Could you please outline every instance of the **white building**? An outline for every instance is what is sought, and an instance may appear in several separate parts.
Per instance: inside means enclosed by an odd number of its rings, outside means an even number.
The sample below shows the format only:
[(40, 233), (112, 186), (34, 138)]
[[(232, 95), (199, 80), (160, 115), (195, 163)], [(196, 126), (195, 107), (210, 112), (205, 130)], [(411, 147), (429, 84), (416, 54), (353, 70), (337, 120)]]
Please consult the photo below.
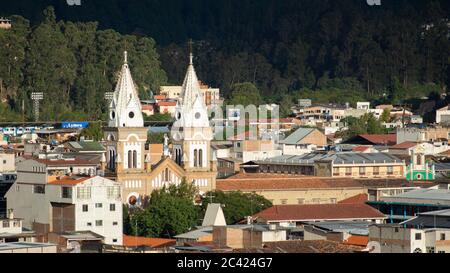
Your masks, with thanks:
[(442, 108), (436, 110), (436, 124), (444, 123), (444, 122), (448, 123), (450, 120), (450, 107), (448, 106), (446, 106)]
[(122, 241), (122, 212), (121, 189), (120, 183), (97, 176), (74, 176), (66, 168), (76, 168), (77, 161), (72, 162), (75, 166), (65, 164), (61, 166), (49, 166), (47, 162), (30, 159), (19, 163), (17, 179), (6, 194), (8, 210), (12, 210), (16, 217), (23, 219), (23, 227), (36, 231), (36, 234), (45, 236), (52, 232), (85, 231), (91, 231), (105, 237), (105, 243), (121, 245)]

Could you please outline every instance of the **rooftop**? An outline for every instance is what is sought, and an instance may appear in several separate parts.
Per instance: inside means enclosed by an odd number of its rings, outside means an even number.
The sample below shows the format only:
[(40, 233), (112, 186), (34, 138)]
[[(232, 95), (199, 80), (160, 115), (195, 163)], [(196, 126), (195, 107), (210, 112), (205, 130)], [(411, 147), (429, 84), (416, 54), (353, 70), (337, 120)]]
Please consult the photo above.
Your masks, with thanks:
[(128, 235), (123, 235), (123, 246), (130, 247), (146, 246), (154, 248), (158, 248), (175, 245), (176, 241), (176, 240), (173, 239), (157, 238), (137, 237)]
[(389, 149), (400, 149), (400, 150), (413, 148), (414, 147), (418, 145), (418, 143), (416, 142), (408, 141), (404, 141), (406, 142), (402, 142), (402, 143), (391, 146)]
[(255, 218), (261, 218), (267, 221), (275, 222), (278, 221), (290, 221), (301, 222), (314, 221), (337, 220), (378, 219), (384, 219), (387, 217), (377, 210), (366, 204), (316, 204), (312, 205), (276, 205), (260, 212), (252, 216)]
[(311, 225), (324, 230), (335, 232), (345, 232), (356, 235), (366, 235), (370, 234), (368, 229), (371, 222), (365, 221), (325, 221), (323, 222), (306, 222), (305, 224)]
[(280, 175), (256, 174), (254, 175), (248, 174), (244, 176), (244, 175), (233, 176), (227, 179), (216, 179), (216, 188), (219, 190), (228, 191), (239, 190), (243, 191), (250, 190), (289, 190), (302, 189), (325, 188), (362, 188), (363, 186), (357, 180), (349, 178), (325, 178), (306, 176), (296, 176)]
[(300, 128), (298, 129), (283, 140), (280, 141), (281, 144), (287, 144), (294, 145), (310, 134), (317, 129), (311, 128)]
[(348, 245), (331, 241), (323, 240), (310, 240), (306, 241), (292, 240), (289, 241), (271, 242), (264, 243), (264, 248), (260, 249), (234, 249), (233, 252), (238, 253), (349, 253), (360, 252), (365, 248), (357, 246)]
[(424, 200), (421, 202), (434, 201), (450, 201), (450, 190), (438, 189), (421, 188), (421, 189), (412, 190), (395, 196), (385, 197), (381, 199), (387, 201), (392, 201), (399, 200), (406, 201), (409, 199), (413, 201), (413, 202), (417, 202), (417, 200)]

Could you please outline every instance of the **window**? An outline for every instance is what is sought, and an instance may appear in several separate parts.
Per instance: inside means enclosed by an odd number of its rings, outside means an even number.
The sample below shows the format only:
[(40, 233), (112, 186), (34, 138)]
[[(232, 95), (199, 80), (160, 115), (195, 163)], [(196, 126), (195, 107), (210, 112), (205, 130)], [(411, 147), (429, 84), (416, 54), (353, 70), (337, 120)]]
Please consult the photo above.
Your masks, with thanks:
[(95, 206), (97, 208), (102, 208), (102, 203), (96, 203)]
[(287, 199), (281, 199), (281, 204), (285, 205), (286, 203), (287, 205)]
[(62, 198), (72, 198), (72, 188), (70, 187), (62, 187)]
[(335, 198), (330, 198), (331, 205), (332, 204), (336, 204), (337, 203), (337, 199)]
[(198, 160), (197, 155), (197, 149), (194, 149), (194, 167), (197, 167)]
[(306, 201), (302, 198), (298, 198), (300, 199), (296, 199), (298, 200), (298, 204), (304, 204), (304, 201)]
[(88, 212), (88, 205), (87, 204), (83, 204), (82, 207), (82, 211), (84, 212)]
[(111, 240), (115, 243), (117, 242), (117, 239), (115, 239)]
[(78, 187), (77, 190), (77, 198), (80, 199), (90, 199), (91, 197), (91, 187)]
[(352, 168), (351, 167), (347, 167), (346, 166), (345, 171), (346, 176), (351, 176), (352, 174)]
[(92, 223), (91, 222), (87, 222), (87, 226), (92, 226)]
[(441, 233), (440, 236), (440, 240), (442, 241), (446, 240), (446, 236), (445, 233)]
[(116, 209), (115, 208), (115, 204), (110, 204), (110, 211), (115, 211)]
[(203, 167), (203, 150), (201, 149), (197, 152), (199, 153), (198, 158), (199, 162), (198, 165), (199, 167)]
[(438, 253), (447, 253), (444, 251), (440, 251), (442, 250), (438, 251)]
[(118, 222), (113, 222), (113, 226), (117, 226), (118, 224)]
[(373, 175), (379, 175), (379, 167), (373, 167)]
[(45, 194), (45, 185), (34, 185), (33, 188), (33, 192), (36, 194)]
[(133, 166), (133, 161), (132, 152), (130, 149), (128, 152), (128, 169), (131, 169)]
[(10, 226), (10, 224), (8, 220), (4, 220), (6, 221), (3, 221), (2, 227), (5, 228), (9, 228)]
[(366, 171), (366, 168), (364, 167), (359, 167), (359, 175), (365, 175)]
[(388, 175), (392, 175), (393, 173), (393, 166), (388, 166), (387, 169), (387, 173)]
[(103, 221), (101, 220), (96, 220), (95, 224), (96, 222), (96, 226), (103, 226)]
[(110, 199), (116, 199), (120, 198), (120, 187), (116, 186), (111, 186), (107, 188), (107, 198)]
[(133, 152), (133, 168), (137, 168), (137, 152), (135, 149)]
[(399, 228), (397, 227), (395, 227), (394, 231), (395, 233), (399, 232)]
[(435, 253), (435, 248), (433, 247), (426, 247), (426, 252), (429, 253)]
[(338, 168), (333, 168), (333, 175), (335, 176), (339, 176), (340, 172), (340, 168), (336, 167)]
[(422, 235), (421, 233), (416, 233), (415, 236), (415, 240), (421, 240), (422, 238), (421, 234)]

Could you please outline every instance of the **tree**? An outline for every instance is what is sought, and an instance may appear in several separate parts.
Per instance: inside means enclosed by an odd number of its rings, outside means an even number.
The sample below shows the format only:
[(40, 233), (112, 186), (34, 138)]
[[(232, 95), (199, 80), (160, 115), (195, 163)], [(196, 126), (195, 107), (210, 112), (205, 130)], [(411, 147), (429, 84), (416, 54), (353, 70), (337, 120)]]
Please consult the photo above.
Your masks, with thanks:
[(85, 128), (81, 131), (80, 135), (92, 140), (98, 141), (102, 140), (103, 136), (102, 123), (100, 122), (91, 122), (87, 128)]
[(241, 105), (245, 106), (250, 105), (256, 105), (256, 106), (260, 105), (263, 101), (259, 92), (255, 85), (249, 82), (244, 82), (246, 83), (242, 83), (234, 84), (231, 88), (231, 94), (230, 98), (228, 102), (229, 105)]
[(387, 108), (386, 107), (383, 111), (381, 116), (380, 117), (380, 121), (384, 122), (388, 123), (386, 122), (390, 122), (390, 110)]
[(243, 219), (247, 216), (250, 216), (272, 206), (271, 202), (262, 196), (254, 193), (244, 193), (239, 191), (225, 192), (218, 190), (214, 190), (216, 191), (208, 192), (205, 196), (202, 203), (202, 208), (203, 214), (206, 210), (207, 206), (211, 201), (207, 196), (213, 196), (212, 203), (219, 203), (224, 205), (223, 209), (227, 224), (232, 224), (237, 222)]
[(174, 236), (188, 231), (198, 223), (199, 209), (195, 205), (193, 201), (198, 192), (197, 188), (193, 184), (189, 184), (184, 181), (179, 186), (171, 185), (158, 190), (154, 190), (151, 195), (148, 203), (144, 209), (136, 211), (131, 217), (131, 223), (137, 223), (137, 231), (134, 224), (131, 225), (132, 230), (132, 234), (137, 234), (141, 236), (152, 237), (166, 237), (170, 238)]

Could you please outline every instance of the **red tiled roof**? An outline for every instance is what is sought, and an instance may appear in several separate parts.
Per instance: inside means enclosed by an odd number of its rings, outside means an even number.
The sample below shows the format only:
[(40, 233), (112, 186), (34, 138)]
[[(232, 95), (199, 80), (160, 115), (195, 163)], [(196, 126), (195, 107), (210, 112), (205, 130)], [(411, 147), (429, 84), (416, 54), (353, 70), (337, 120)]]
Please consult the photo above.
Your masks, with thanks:
[(236, 176), (226, 179), (216, 179), (216, 189), (224, 191), (235, 191), (239, 190), (243, 191), (266, 190), (290, 190), (310, 188), (310, 189), (319, 188), (346, 188), (350, 187), (357, 188), (361, 188), (364, 186), (356, 180), (351, 178), (325, 178), (306, 176), (295, 176), (279, 175), (279, 176), (264, 174), (265, 175), (248, 176), (248, 178), (241, 178), (244, 176)]
[(176, 106), (176, 102), (174, 101), (160, 101), (162, 102), (158, 102), (158, 106)]
[(268, 221), (305, 221), (328, 220), (360, 219), (382, 219), (387, 218), (382, 213), (370, 206), (365, 204), (315, 204), (313, 205), (276, 205), (260, 212), (252, 216), (255, 218), (261, 218)]
[(92, 177), (81, 177), (77, 178), (69, 177), (63, 177), (63, 178), (59, 180), (55, 180), (48, 183), (48, 184), (53, 185), (68, 185), (73, 186), (81, 183), (91, 178)]
[(352, 151), (355, 152), (364, 152), (370, 148), (372, 147), (369, 146), (357, 146), (353, 148)]
[(402, 143), (391, 146), (390, 149), (407, 149), (412, 148), (418, 145), (416, 142), (408, 141), (404, 141), (406, 142), (402, 142)]
[(144, 104), (143, 106), (142, 104), (142, 110), (153, 110), (154, 109), (153, 105), (148, 104)]
[(366, 247), (369, 241), (369, 237), (367, 236), (355, 235), (351, 235), (347, 240), (343, 242), (346, 245), (350, 245)]
[(123, 246), (129, 247), (146, 246), (156, 248), (175, 245), (176, 241), (175, 239), (154, 238), (140, 237), (131, 236), (127, 235), (123, 235)]
[(159, 100), (165, 99), (166, 97), (166, 95), (161, 94), (159, 95), (154, 95), (154, 99)]
[(381, 145), (390, 144), (395, 144), (396, 142), (396, 134), (363, 134), (359, 136), (367, 140), (372, 143)]
[(356, 195), (352, 197), (342, 200), (337, 203), (341, 204), (363, 204), (368, 201), (368, 195), (364, 193), (363, 193)]

